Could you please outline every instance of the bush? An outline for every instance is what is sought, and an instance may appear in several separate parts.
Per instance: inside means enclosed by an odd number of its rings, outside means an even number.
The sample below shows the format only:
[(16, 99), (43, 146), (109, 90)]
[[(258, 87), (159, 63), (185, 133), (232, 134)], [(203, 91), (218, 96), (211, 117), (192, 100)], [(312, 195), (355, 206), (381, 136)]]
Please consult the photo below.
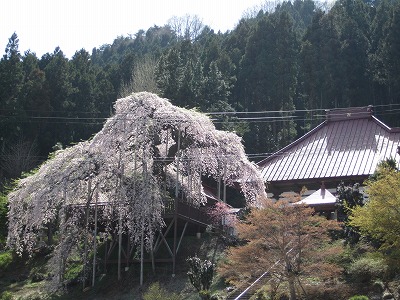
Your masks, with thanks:
[(2, 247), (2, 244), (6, 243), (5, 242), (5, 241), (7, 234), (7, 220), (8, 220), (7, 216), (8, 210), (8, 206), (7, 197), (4, 195), (0, 193), (0, 251)]
[(30, 277), (32, 282), (39, 282), (45, 280), (47, 276), (45, 266), (40, 266), (38, 267), (33, 267), (30, 272)]
[(143, 299), (146, 300), (181, 300), (180, 296), (174, 293), (170, 293), (163, 289), (158, 282), (154, 282), (156, 283), (151, 284), (148, 289), (146, 293), (143, 295)]
[(0, 295), (0, 300), (12, 300), (13, 298), (13, 294), (10, 292), (6, 291), (1, 294)]
[(305, 285), (304, 288), (308, 299), (319, 300), (330, 300), (345, 299), (349, 299), (354, 293), (350, 285), (346, 284), (342, 284), (338, 284), (330, 285), (323, 284), (313, 285)]
[(350, 266), (348, 271), (350, 275), (355, 282), (362, 283), (368, 283), (376, 279), (383, 279), (388, 271), (388, 267), (383, 258), (375, 257), (370, 257), (364, 256), (353, 262)]
[(199, 295), (201, 299), (206, 300), (212, 299), (211, 298), (211, 294), (209, 290), (201, 290), (200, 292), (199, 290)]
[(249, 299), (254, 300), (267, 300), (271, 298), (267, 295), (266, 294), (263, 289), (260, 289)]
[(198, 292), (203, 294), (208, 293), (213, 279), (215, 269), (215, 265), (211, 261), (207, 260), (203, 260), (196, 256), (187, 259), (188, 264), (190, 269), (187, 273), (189, 277), (191, 284), (195, 287)]
[(4, 252), (0, 253), (0, 271), (6, 271), (8, 267), (11, 263), (13, 260), (13, 256), (11, 251), (6, 251), (8, 252)]
[(352, 296), (352, 297), (348, 299), (351, 300), (368, 300), (370, 299), (366, 296), (362, 295), (354, 295), (356, 296)]
[(76, 283), (77, 283), (78, 280), (80, 275), (82, 274), (83, 268), (83, 264), (78, 262), (75, 262), (67, 266), (64, 276), (64, 279), (71, 284)]

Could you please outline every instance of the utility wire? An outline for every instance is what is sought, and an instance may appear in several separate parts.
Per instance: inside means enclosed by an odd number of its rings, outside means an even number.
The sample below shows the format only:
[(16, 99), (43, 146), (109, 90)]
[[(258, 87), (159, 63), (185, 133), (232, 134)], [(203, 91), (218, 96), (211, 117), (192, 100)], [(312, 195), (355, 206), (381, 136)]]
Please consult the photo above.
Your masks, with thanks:
[[(261, 114), (277, 114), (275, 113), (287, 114), (306, 113), (321, 112), (339, 110), (345, 110), (349, 108), (343, 107), (338, 108), (303, 109), (287, 110), (271, 110), (249, 111), (230, 111), (208, 112), (198, 112), (208, 115), (239, 115), (246, 114), (244, 115)], [(78, 111), (55, 111), (33, 110), (22, 110), (8, 109), (0, 108), (0, 112), (33, 112), (46, 114), (61, 113), (68, 113), (91, 114), (103, 114), (106, 112), (100, 112)], [(372, 108), (399, 107), (399, 108), (394, 110), (400, 110), (400, 104), (384, 104), (380, 105), (373, 105)], [(106, 119), (106, 117), (92, 117), (90, 118), (102, 119)], [(369, 106), (360, 106), (358, 107), (350, 107), (353, 108), (366, 108)], [(165, 114), (169, 114), (171, 112), (164, 112)]]
[[(13, 117), (21, 120), (18, 122), (29, 122), (26, 120), (50, 120), (49, 124), (50, 123), (70, 123), (68, 124), (77, 123), (99, 125), (111, 118), (118, 120), (134, 121), (138, 118), (123, 117), (116, 115), (112, 116), (108, 118), (104, 117), (74, 117), (52, 116), (28, 116), (28, 117), (8, 115), (9, 116), (0, 115), (0, 123), (8, 120), (8, 118)], [(321, 119), (325, 119), (326, 115), (319, 114), (315, 115), (312, 115), (312, 117), (286, 116), (277, 116), (243, 117), (237, 117), (225, 120), (221, 120), (216, 118), (210, 119), (215, 123), (227, 123), (250, 122), (248, 123), (257, 122), (264, 122), (287, 121), (293, 120), (294, 121), (309, 121)], [(388, 115), (392, 115), (400, 113), (400, 108), (398, 109), (392, 109), (383, 111), (378, 114), (379, 116)], [(183, 118), (170, 118), (169, 121), (187, 121), (187, 119)], [(334, 114), (333, 112), (332, 116), (336, 116), (341, 114)], [(353, 115), (357, 115), (357, 113), (353, 113)], [(58, 120), (55, 122), (51, 121), (53, 120)], [(15, 122), (15, 119), (10, 121)], [(3, 119), (4, 116), (7, 119)]]

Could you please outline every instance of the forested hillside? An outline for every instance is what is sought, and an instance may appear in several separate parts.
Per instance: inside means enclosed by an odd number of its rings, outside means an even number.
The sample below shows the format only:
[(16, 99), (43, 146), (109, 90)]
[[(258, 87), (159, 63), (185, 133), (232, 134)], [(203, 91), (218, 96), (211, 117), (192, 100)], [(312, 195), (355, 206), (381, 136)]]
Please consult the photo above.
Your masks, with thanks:
[(311, 0), (278, 3), (274, 9), (266, 4), (263, 10), (239, 20), (234, 30), (225, 33), (215, 32), (196, 17), (174, 18), (168, 24), (138, 31), (135, 35), (116, 38), (113, 43), (89, 50), (79, 49), (72, 58), (67, 58), (59, 47), (39, 58), (32, 52), (19, 53), (17, 33), (12, 33), (6, 46), (4, 54), (0, 61), (0, 151), (1, 165), (0, 180), (17, 177), (47, 158), (48, 154), (55, 149), (89, 138), (101, 128), (105, 118), (112, 114), (112, 102), (130, 92), (146, 90), (170, 99), (176, 105), (211, 113), (219, 128), (234, 130), (243, 137), (249, 157), (257, 160), (287, 144), (320, 122), (324, 115), (324, 109), (339, 107), (375, 105), (375, 115), (392, 127), (400, 125), (400, 0), (339, 0), (329, 9)]

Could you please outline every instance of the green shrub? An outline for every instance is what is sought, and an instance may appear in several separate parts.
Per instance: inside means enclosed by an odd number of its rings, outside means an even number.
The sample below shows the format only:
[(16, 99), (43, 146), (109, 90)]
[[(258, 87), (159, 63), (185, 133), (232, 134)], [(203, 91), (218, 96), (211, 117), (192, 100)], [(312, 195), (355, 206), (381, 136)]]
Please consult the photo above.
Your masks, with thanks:
[(83, 264), (81, 263), (73, 263), (68, 266), (64, 275), (64, 279), (68, 281), (73, 281), (77, 279), (82, 272), (83, 270)]
[(12, 300), (13, 298), (13, 294), (10, 292), (6, 291), (1, 294), (0, 295), (0, 300)]
[(364, 283), (368, 283), (376, 279), (383, 279), (388, 271), (388, 267), (383, 258), (376, 257), (372, 257), (364, 256), (354, 261), (350, 266), (348, 271), (350, 275), (355, 282)]
[[(196, 256), (190, 257), (186, 260), (189, 265), (189, 271), (186, 273), (189, 277), (191, 283), (196, 289), (199, 293), (202, 299), (208, 299), (206, 294), (210, 294), (209, 292), (212, 282), (215, 270), (215, 265), (211, 261), (207, 260), (203, 260)], [(202, 293), (206, 296), (202, 296), (201, 294)]]
[(0, 271), (5, 271), (11, 263), (13, 260), (13, 256), (11, 251), (6, 251), (8, 252), (4, 252), (0, 253)]
[(269, 300), (270, 298), (263, 289), (260, 289), (249, 299), (254, 300)]
[(350, 285), (346, 284), (340, 284), (342, 283), (331, 285), (333, 284), (321, 284), (315, 285), (305, 285), (303, 286), (307, 296), (307, 299), (318, 300), (330, 300), (345, 299), (349, 299), (354, 293)]
[(348, 299), (351, 300), (368, 300), (370, 299), (366, 296), (362, 295), (354, 295), (356, 296), (352, 296), (352, 297)]
[(199, 295), (202, 300), (207, 300), (211, 299), (211, 294), (209, 290), (201, 290), (200, 292), (199, 290)]
[(213, 294), (210, 298), (210, 300), (219, 300), (226, 299), (224, 297), (217, 294)]
[(170, 293), (160, 286), (159, 282), (154, 282), (156, 283), (151, 284), (146, 292), (143, 296), (143, 300), (181, 300), (180, 296), (174, 293)]
[(6, 239), (7, 233), (7, 223), (8, 217), (7, 219), (8, 208), (8, 204), (7, 197), (4, 195), (0, 193), (0, 250), (2, 249)]
[(251, 296), (250, 300), (270, 300), (271, 298), (266, 291), (263, 290), (265, 289), (260, 289), (256, 292), (255, 292), (253, 296)]

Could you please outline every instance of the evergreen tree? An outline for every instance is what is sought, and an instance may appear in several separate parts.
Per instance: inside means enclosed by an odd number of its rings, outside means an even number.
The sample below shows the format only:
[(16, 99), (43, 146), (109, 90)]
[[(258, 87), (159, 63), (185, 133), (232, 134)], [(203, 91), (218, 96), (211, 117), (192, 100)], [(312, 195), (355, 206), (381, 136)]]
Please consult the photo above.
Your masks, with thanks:
[(388, 34), (384, 44), (386, 48), (384, 59), (386, 70), (387, 68), (389, 91), (389, 103), (400, 103), (400, 63), (399, 59), (400, 55), (400, 3), (397, 3), (393, 10), (393, 13), (390, 19), (390, 24), (388, 30)]
[(370, 47), (369, 55), (370, 75), (373, 82), (372, 89), (373, 87), (372, 99), (371, 103), (375, 106), (387, 103), (389, 91), (388, 84), (388, 73), (385, 64), (386, 39), (390, 25), (390, 16), (393, 11), (393, 4), (388, 0), (382, 0), (377, 6), (371, 26)]
[(223, 102), (227, 103), (230, 92), (228, 83), (224, 79), (222, 74), (217, 67), (216, 62), (211, 62), (208, 73), (205, 79), (203, 93), (202, 93), (204, 101), (202, 104), (201, 109), (205, 112), (211, 105), (216, 102)]
[[(95, 105), (95, 98), (94, 89), (96, 76), (90, 59), (90, 55), (87, 51), (83, 50), (77, 51), (70, 62), (71, 83), (73, 91), (69, 98), (73, 105), (73, 109), (70, 113), (70, 116), (76, 118), (80, 119), (84, 122), (79, 122), (73, 126), (73, 134), (71, 137), (71, 141), (78, 141), (84, 139), (88, 139), (95, 131), (95, 119), (97, 116), (98, 111)], [(85, 123), (85, 127), (81, 125)]]
[(182, 66), (180, 57), (179, 52), (176, 48), (172, 48), (162, 55), (160, 59), (158, 67), (156, 71), (156, 75), (158, 87), (160, 89), (162, 96), (166, 97), (173, 100), (175, 105), (181, 106), (181, 104), (178, 100), (178, 92), (181, 85), (182, 73)]
[(340, 51), (341, 47), (338, 32), (331, 15), (327, 15), (321, 11), (317, 11), (313, 19), (312, 25), (308, 29), (303, 39), (300, 55), (301, 63), (300, 62), (301, 69), (300, 73), (301, 91), (304, 101), (304, 107), (311, 110), (318, 109), (323, 109), (331, 107), (335, 107), (335, 103), (338, 103), (341, 97), (340, 93), (341, 87), (340, 77), (341, 72)]
[[(272, 111), (289, 110), (293, 109), (293, 98), (295, 94), (297, 71), (297, 57), (298, 47), (297, 38), (293, 28), (293, 24), (287, 13), (281, 13), (261, 18), (248, 40), (245, 53), (241, 62), (238, 78), (239, 92), (244, 101), (243, 105), (245, 110), (256, 111), (263, 111), (268, 110)], [(287, 124), (273, 122), (271, 123), (252, 123), (250, 132), (245, 136), (245, 140), (252, 141), (252, 145), (246, 145), (249, 150), (253, 152), (259, 152), (272, 151), (277, 149), (285, 143), (294, 132), (294, 128), (284, 133), (282, 132), (280, 141), (278, 138), (278, 134), (285, 125), (294, 125), (293, 123)], [(266, 136), (270, 136), (273, 140), (269, 140)]]
[(340, 82), (342, 93), (341, 99), (336, 100), (334, 104), (337, 107), (361, 106), (370, 93), (370, 80), (367, 72), (368, 66), (368, 59), (369, 43), (368, 36), (370, 28), (369, 7), (361, 0), (341, 0), (336, 2), (330, 13), (333, 17), (335, 22), (339, 29), (340, 34), (341, 48), (340, 55), (342, 71), (339, 75), (342, 80)]
[(0, 123), (0, 139), (6, 144), (18, 138), (22, 133), (21, 123), (24, 113), (23, 108), (19, 99), (23, 83), (23, 67), (19, 50), (19, 40), (17, 34), (14, 32), (9, 39), (6, 47), (4, 56), (0, 61), (0, 116), (1, 114)]
[(70, 65), (68, 60), (58, 46), (53, 53), (44, 56), (45, 64), (44, 71), (46, 76), (45, 87), (48, 91), (49, 95), (50, 103), (52, 109), (51, 118), (52, 116), (51, 122), (48, 122), (46, 127), (44, 130), (44, 139), (46, 142), (45, 148), (50, 150), (55, 144), (59, 142), (64, 145), (68, 145), (73, 139), (74, 134), (72, 126), (73, 121), (68, 121), (76, 104), (71, 99), (71, 95), (75, 92), (71, 80)]
[(34, 53), (26, 52), (23, 58), (24, 80), (20, 100), (24, 108), (26, 119), (23, 125), (24, 138), (32, 142), (36, 141), (38, 148), (39, 154), (44, 157), (47, 157), (49, 149), (43, 148), (46, 143), (43, 138), (45, 134), (44, 131), (47, 122), (52, 110), (50, 102), (49, 91), (46, 85), (46, 81), (45, 72), (39, 68), (39, 61)]

